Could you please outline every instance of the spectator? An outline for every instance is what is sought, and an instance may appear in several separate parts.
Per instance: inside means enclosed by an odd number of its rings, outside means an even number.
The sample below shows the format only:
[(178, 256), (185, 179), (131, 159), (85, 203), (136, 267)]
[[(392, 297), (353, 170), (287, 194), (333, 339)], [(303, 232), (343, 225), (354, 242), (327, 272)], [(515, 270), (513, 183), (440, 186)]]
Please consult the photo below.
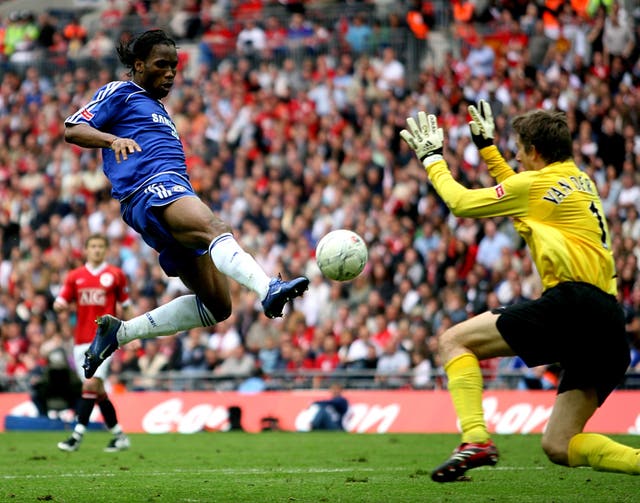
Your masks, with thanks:
[[(629, 205), (627, 208), (624, 222), (622, 224), (622, 229), (621, 229), (623, 237), (629, 237), (635, 241), (640, 241), (640, 220), (638, 216), (639, 211), (637, 207), (633, 205)], [(638, 196), (640, 197), (640, 193)]]
[[(281, 352), (284, 358), (285, 369), (289, 372), (311, 371), (315, 369), (315, 362), (313, 358), (300, 347), (292, 346), (290, 349), (285, 346), (281, 346)], [(301, 376), (301, 381), (305, 377)], [(284, 343), (288, 346), (289, 343)]]
[(398, 388), (406, 385), (409, 381), (409, 373), (411, 366), (411, 359), (407, 352), (403, 349), (395, 338), (391, 338), (386, 344), (383, 351), (380, 355), (377, 362), (375, 377), (376, 384), (383, 388)]
[(245, 343), (247, 350), (255, 355), (257, 355), (260, 350), (265, 347), (267, 343), (267, 339), (272, 339), (278, 346), (280, 339), (280, 328), (266, 317), (256, 317), (249, 327), (245, 335)]
[(267, 335), (263, 345), (257, 352), (257, 362), (259, 367), (264, 374), (268, 375), (277, 370), (280, 366), (281, 353), (275, 337)]
[(617, 206), (622, 217), (626, 216), (627, 209), (633, 206), (637, 209), (640, 207), (640, 185), (636, 183), (635, 177), (638, 176), (633, 172), (625, 171), (621, 176), (621, 189), (618, 197)]
[(23, 70), (27, 65), (34, 63), (37, 59), (38, 53), (38, 39), (40, 30), (36, 22), (32, 13), (28, 11), (21, 11), (19, 12), (10, 14), (9, 20), (10, 22), (5, 31), (4, 44), (5, 54), (11, 63)]
[(302, 13), (296, 12), (291, 15), (287, 30), (287, 43), (288, 51), (294, 58), (298, 60), (305, 55), (313, 54), (314, 44), (314, 31), (312, 26)]
[(70, 366), (64, 349), (58, 348), (49, 352), (45, 365), (36, 367), (35, 371), (31, 373), (32, 395), (32, 400), (41, 416), (56, 417), (57, 413), (70, 409), (76, 411), (80, 400), (82, 383), (74, 370)]
[(506, 234), (498, 230), (496, 223), (493, 219), (486, 219), (483, 227), (484, 233), (478, 244), (478, 248), (476, 258), (477, 262), (490, 271), (496, 267), (502, 255), (504, 248), (512, 249), (512, 244)]
[(452, 0), (452, 6), (454, 26), (454, 31), (456, 38), (464, 40), (475, 34), (475, 28), (472, 23), (473, 20), (476, 14), (475, 7), (476, 2), (469, 0)]
[[(237, 345), (232, 351), (230, 355), (225, 358), (223, 362), (214, 369), (214, 375), (223, 378), (247, 378), (253, 375), (256, 369), (256, 364), (254, 356), (247, 352), (243, 345)], [(224, 389), (229, 389), (228, 384), (223, 386)]]
[(372, 36), (372, 30), (370, 25), (368, 24), (364, 13), (360, 12), (354, 15), (352, 20), (348, 23), (348, 27), (345, 35), (345, 39), (350, 49), (356, 57), (361, 54), (366, 53), (370, 45), (370, 41)]
[(47, 12), (44, 12), (38, 15), (38, 36), (37, 40), (38, 46), (46, 50), (50, 48), (54, 44), (53, 35), (58, 31), (57, 24), (57, 20)]
[(624, 60), (628, 60), (634, 49), (636, 43), (633, 31), (626, 12), (620, 5), (620, 1), (616, 0), (612, 2), (611, 10), (605, 20), (602, 37), (605, 63), (610, 63), (615, 56), (619, 56)]
[(342, 361), (342, 365), (347, 369), (360, 370), (375, 370), (377, 362), (378, 351), (376, 347), (371, 341), (370, 333), (366, 325), (363, 325), (347, 331), (353, 330), (355, 337), (352, 342), (348, 347), (345, 355)]
[(601, 194), (603, 205), (603, 210), (608, 219), (615, 218), (618, 212), (618, 201), (622, 187), (622, 182), (617, 176), (616, 170), (612, 164), (605, 167), (605, 178), (601, 184), (600, 188), (602, 192)]
[(160, 342), (156, 339), (149, 339), (145, 341), (143, 348), (143, 354), (139, 357), (138, 362), (140, 372), (140, 376), (133, 380), (134, 389), (141, 390), (156, 390), (161, 388), (158, 378), (161, 373), (169, 369), (169, 360), (167, 356), (161, 352)]
[(479, 314), (486, 310), (487, 300), (487, 289), (488, 287), (485, 280), (480, 275), (477, 269), (473, 269), (468, 273), (464, 287), (464, 293), (466, 302), (465, 309), (470, 316)]
[(287, 31), (282, 24), (280, 18), (274, 15), (269, 15), (265, 21), (266, 54), (271, 57), (280, 62), (287, 56)]
[(303, 313), (294, 311), (287, 321), (287, 331), (294, 346), (302, 348), (306, 352), (310, 351), (313, 338), (314, 337), (315, 327), (307, 324)]
[(179, 367), (182, 372), (186, 374), (199, 374), (206, 369), (207, 363), (205, 359), (205, 353), (207, 346), (208, 335), (203, 327), (197, 327), (182, 333), (180, 337), (179, 352)]
[(93, 35), (78, 51), (78, 58), (85, 58), (90, 65), (96, 68), (107, 66), (111, 67), (115, 62), (113, 55), (115, 49), (115, 45), (112, 38), (108, 36), (107, 32), (105, 30), (99, 29)]
[(227, 22), (224, 17), (213, 19), (211, 23), (205, 30), (198, 44), (199, 56), (200, 63), (209, 71), (216, 68), (225, 58), (231, 56), (236, 46), (237, 33)]
[(388, 91), (397, 96), (402, 96), (405, 83), (405, 66), (397, 59), (395, 49), (391, 47), (385, 47), (382, 51), (382, 57), (374, 63), (377, 73), (376, 87), (383, 92)]
[(432, 375), (433, 371), (432, 363), (429, 357), (428, 350), (426, 346), (413, 349), (411, 353), (411, 360), (412, 366), (411, 371), (412, 375), (411, 386), (415, 389), (430, 389), (434, 388)]
[(101, 28), (107, 31), (114, 39), (120, 27), (123, 16), (123, 12), (118, 6), (118, 0), (108, 0), (107, 4), (100, 13), (100, 24)]
[(76, 59), (81, 55), (81, 50), (86, 43), (88, 34), (86, 28), (81, 24), (79, 19), (77, 16), (73, 16), (63, 28), (62, 33), (68, 44), (68, 54), (71, 59)]
[(320, 272), (314, 267), (309, 276), (310, 282), (308, 290), (300, 300), (297, 305), (299, 311), (305, 315), (305, 321), (308, 326), (317, 326), (321, 321), (319, 317), (321, 308), (329, 303), (330, 289), (329, 284), (325, 281)]
[(256, 20), (252, 18), (248, 18), (239, 32), (236, 39), (236, 47), (239, 55), (248, 57), (253, 60), (255, 60), (261, 56), (267, 47), (267, 41), (264, 29), (257, 24)]
[(610, 116), (605, 116), (602, 121), (602, 130), (598, 136), (597, 145), (597, 154), (600, 158), (605, 166), (612, 165), (616, 172), (616, 176), (620, 176), (624, 159), (624, 137), (616, 129), (614, 120)]
[(333, 383), (330, 388), (331, 397), (325, 400), (314, 401), (312, 405), (313, 416), (311, 420), (311, 430), (315, 431), (318, 430), (344, 430), (343, 420), (349, 409), (349, 402), (343, 395), (343, 388), (341, 384)]
[(529, 254), (525, 254), (521, 263), (522, 266), (520, 274), (520, 280), (522, 287), (522, 295), (527, 298), (532, 299), (538, 298), (542, 293), (542, 284), (540, 276)]
[(234, 313), (227, 319), (217, 324), (213, 328), (213, 333), (208, 337), (207, 346), (217, 352), (218, 356), (222, 360), (226, 359), (230, 355), (231, 355), (237, 346), (242, 345), (242, 338), (236, 326), (237, 319), (237, 315)]
[[(544, 28), (544, 23), (541, 19), (537, 19), (534, 24), (533, 33), (529, 36), (528, 45), (528, 64), (532, 69), (528, 72), (534, 75), (536, 71), (542, 69), (546, 61), (548, 61), (550, 48), (552, 47), (552, 41), (547, 35)], [(530, 3), (529, 5), (535, 5)]]
[(494, 65), (496, 57), (494, 49), (486, 42), (483, 35), (478, 34), (469, 39), (471, 46), (465, 60), (465, 64), (469, 70), (471, 77), (489, 78), (493, 76), (495, 71)]
[(340, 360), (337, 349), (338, 349), (335, 337), (331, 334), (327, 334), (322, 339), (320, 352), (316, 355), (315, 362), (315, 367), (319, 370), (325, 373), (329, 373), (336, 369), (340, 366)]

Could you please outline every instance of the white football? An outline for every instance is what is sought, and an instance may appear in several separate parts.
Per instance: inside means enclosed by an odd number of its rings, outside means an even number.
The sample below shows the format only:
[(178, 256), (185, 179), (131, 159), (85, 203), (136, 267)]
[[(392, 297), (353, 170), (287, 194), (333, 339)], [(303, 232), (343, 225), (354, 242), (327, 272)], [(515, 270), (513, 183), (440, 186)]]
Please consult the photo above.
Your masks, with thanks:
[(316, 261), (319, 268), (325, 277), (338, 281), (348, 281), (353, 279), (361, 273), (367, 263), (368, 257), (368, 250), (363, 238), (351, 230), (343, 229), (339, 229), (330, 232), (321, 238), (316, 247)]

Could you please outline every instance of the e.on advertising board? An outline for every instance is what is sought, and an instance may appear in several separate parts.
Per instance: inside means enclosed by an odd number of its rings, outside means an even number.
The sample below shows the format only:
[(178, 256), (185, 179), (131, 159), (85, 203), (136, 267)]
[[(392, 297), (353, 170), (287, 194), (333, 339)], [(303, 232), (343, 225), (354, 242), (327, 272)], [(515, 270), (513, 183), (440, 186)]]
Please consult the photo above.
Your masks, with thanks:
[[(112, 395), (124, 431), (159, 434), (173, 432), (188, 433), (224, 430), (229, 428), (228, 409), (234, 406), (241, 408), (241, 425), (248, 433), (261, 431), (264, 418), (276, 418), (281, 430), (304, 431), (309, 429), (310, 407), (313, 401), (328, 398), (327, 390), (281, 392), (274, 391), (249, 394), (230, 392), (130, 392)], [(358, 433), (453, 433), (458, 432), (458, 424), (448, 393), (444, 391), (344, 391), (351, 406), (345, 421), (347, 431)], [(487, 391), (484, 396), (485, 415), (490, 431), (501, 434), (530, 433), (542, 433), (550, 415), (555, 396), (553, 391)], [(605, 433), (640, 434), (640, 391), (615, 391), (588, 424), (586, 430)], [(8, 415), (17, 416), (32, 416), (36, 411), (26, 394), (0, 393), (0, 414), (3, 419)], [(92, 420), (101, 420), (96, 407)], [(0, 429), (5, 429), (3, 420)]]

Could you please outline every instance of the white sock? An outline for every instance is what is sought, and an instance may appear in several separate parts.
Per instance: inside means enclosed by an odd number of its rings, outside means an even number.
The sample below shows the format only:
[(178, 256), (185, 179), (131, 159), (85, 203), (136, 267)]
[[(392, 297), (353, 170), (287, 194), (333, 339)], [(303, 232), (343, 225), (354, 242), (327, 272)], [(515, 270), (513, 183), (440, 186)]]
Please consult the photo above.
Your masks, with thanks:
[(118, 436), (123, 434), (123, 431), (119, 424), (117, 424), (111, 428), (110, 431), (114, 436)]
[(213, 240), (209, 246), (209, 251), (211, 258), (215, 265), (221, 272), (235, 280), (242, 285), (258, 294), (260, 300), (263, 300), (267, 295), (270, 279), (250, 254), (244, 251), (230, 233), (224, 233)]
[(141, 315), (123, 322), (117, 333), (117, 338), (120, 346), (125, 344), (135, 339), (143, 339), (170, 335), (197, 327), (205, 327), (215, 325), (216, 321), (212, 314), (196, 296), (192, 294), (178, 297), (169, 302)]
[(78, 440), (81, 440), (86, 430), (86, 428), (84, 425), (77, 423), (74, 428), (74, 430), (72, 436)]

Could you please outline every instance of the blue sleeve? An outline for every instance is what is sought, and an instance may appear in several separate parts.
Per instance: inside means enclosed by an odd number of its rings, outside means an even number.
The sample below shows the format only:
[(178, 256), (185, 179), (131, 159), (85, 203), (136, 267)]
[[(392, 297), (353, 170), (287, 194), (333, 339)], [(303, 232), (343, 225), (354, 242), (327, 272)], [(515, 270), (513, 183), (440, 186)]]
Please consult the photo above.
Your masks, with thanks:
[(127, 85), (125, 81), (114, 81), (100, 88), (88, 103), (66, 119), (64, 124), (79, 124), (84, 123), (105, 132), (109, 132), (112, 124), (116, 123), (124, 108), (124, 100), (127, 94), (117, 91)]

